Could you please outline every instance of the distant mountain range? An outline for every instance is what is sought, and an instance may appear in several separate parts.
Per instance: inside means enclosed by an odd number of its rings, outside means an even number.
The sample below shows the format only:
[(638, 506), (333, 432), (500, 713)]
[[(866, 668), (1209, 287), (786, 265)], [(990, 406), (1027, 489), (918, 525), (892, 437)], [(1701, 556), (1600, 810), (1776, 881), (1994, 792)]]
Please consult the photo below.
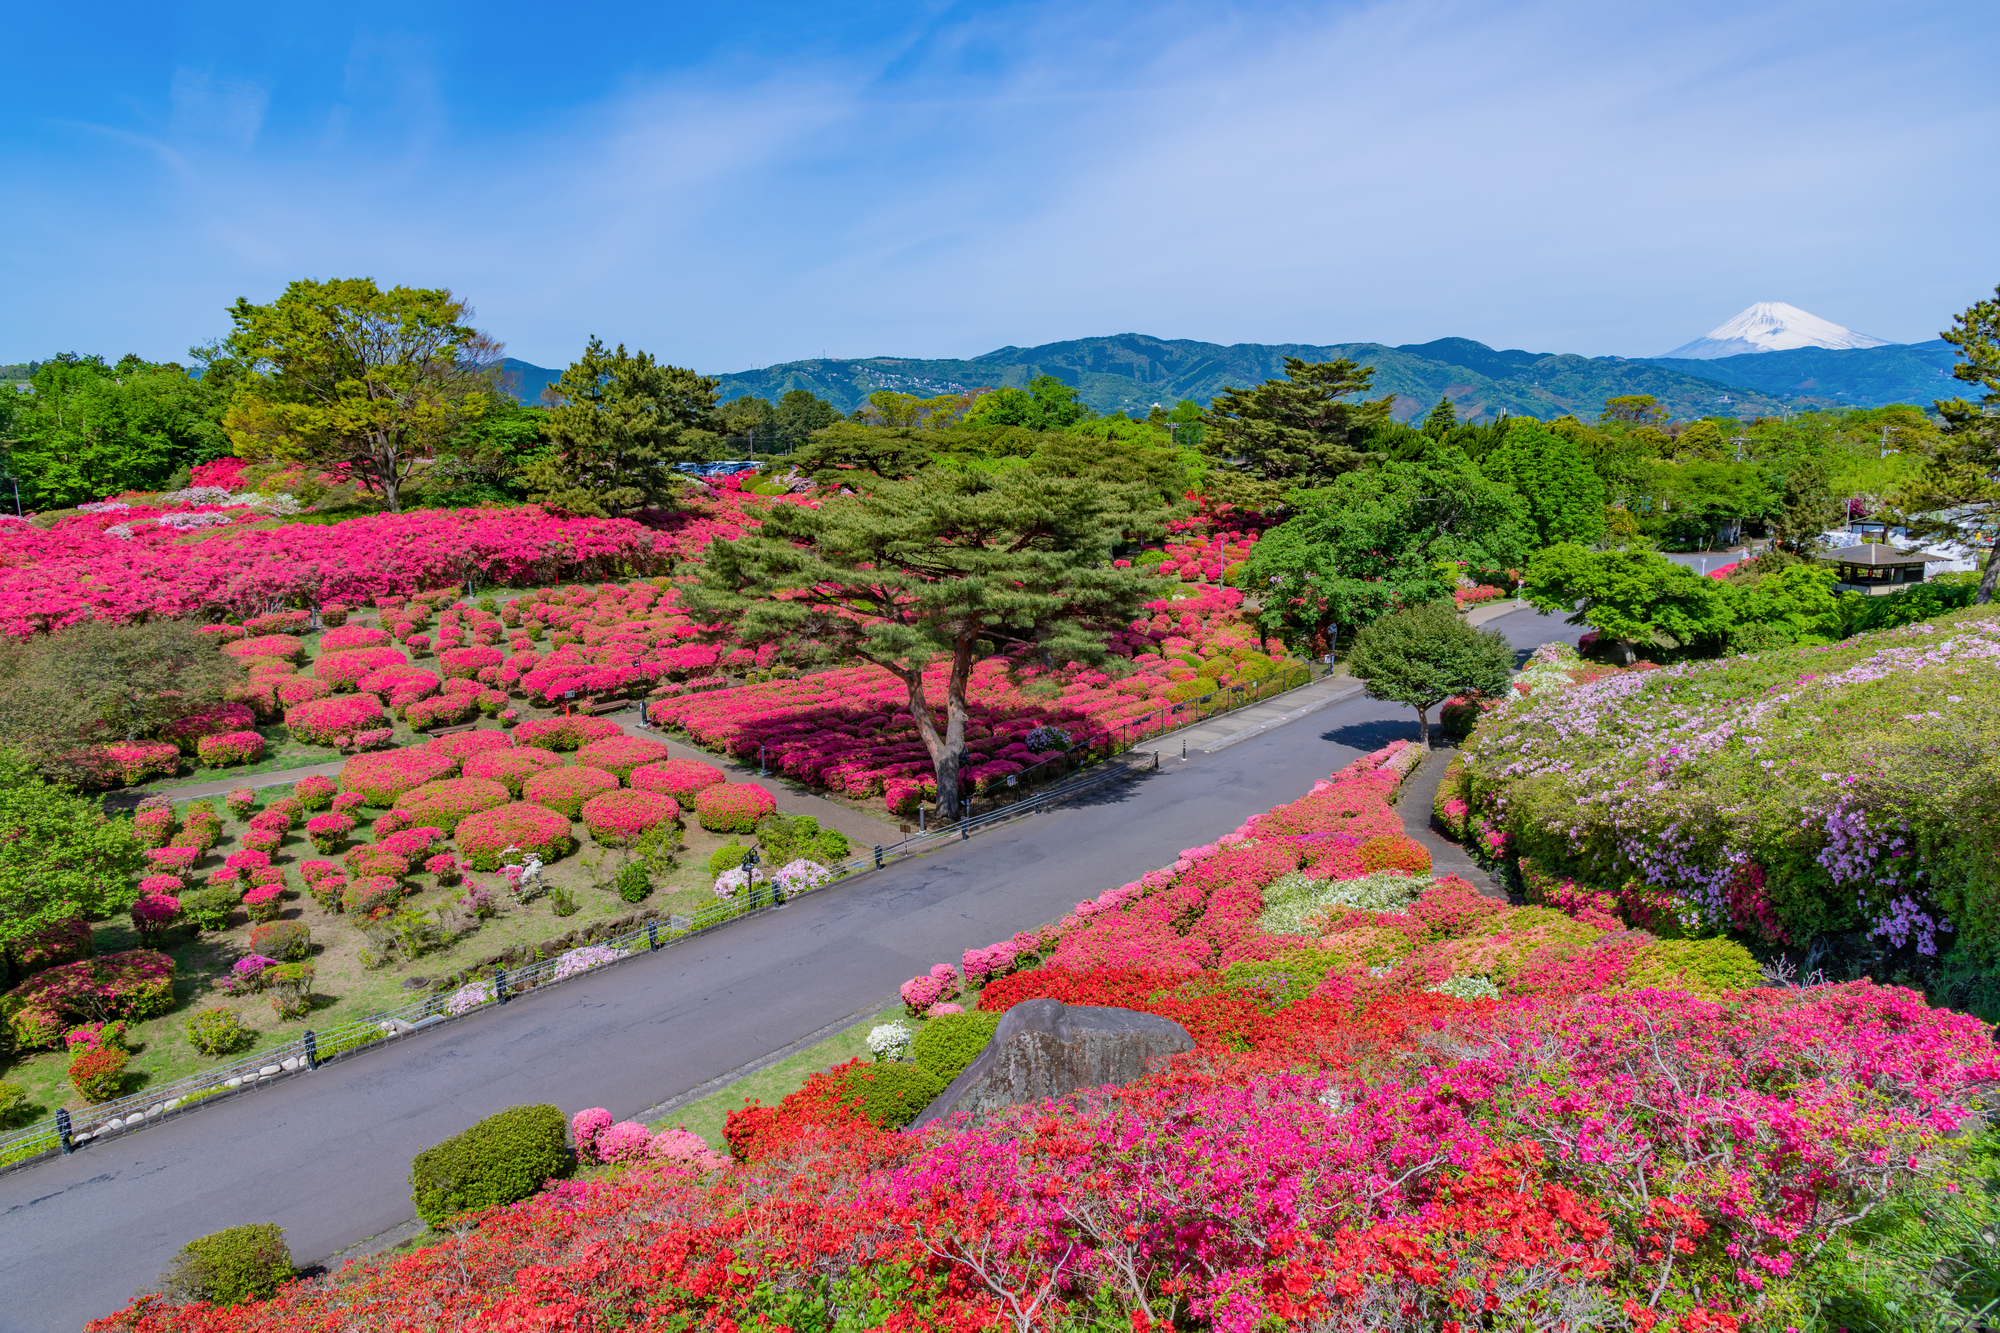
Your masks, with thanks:
[[(1867, 406), (1957, 396), (1949, 372), (1954, 350), (1942, 341), (1833, 351), (1818, 347), (1749, 353), (1715, 359), (1597, 357), (1494, 349), (1471, 339), (1447, 338), (1421, 344), (1217, 344), (1188, 340), (1164, 340), (1136, 333), (1065, 341), (1031, 348), (1005, 347), (971, 359), (858, 358), (805, 360), (719, 376), (723, 401), (753, 394), (774, 401), (790, 389), (805, 388), (846, 413), (881, 388), (928, 397), (974, 389), (1022, 385), (1040, 374), (1055, 375), (1099, 411), (1144, 415), (1156, 403), (1166, 408), (1185, 398), (1205, 404), (1225, 387), (1245, 387), (1282, 375), (1285, 356), (1320, 362), (1346, 356), (1376, 368), (1373, 394), (1395, 394), (1394, 415), (1402, 421), (1423, 414), (1442, 396), (1450, 397), (1462, 420), (1490, 419), (1504, 413), (1550, 419), (1570, 412), (1592, 420), (1608, 397), (1650, 393), (1677, 417), (1775, 415), (1782, 407)], [(509, 359), (504, 366), (518, 377), (517, 396), (531, 403), (560, 372)]]

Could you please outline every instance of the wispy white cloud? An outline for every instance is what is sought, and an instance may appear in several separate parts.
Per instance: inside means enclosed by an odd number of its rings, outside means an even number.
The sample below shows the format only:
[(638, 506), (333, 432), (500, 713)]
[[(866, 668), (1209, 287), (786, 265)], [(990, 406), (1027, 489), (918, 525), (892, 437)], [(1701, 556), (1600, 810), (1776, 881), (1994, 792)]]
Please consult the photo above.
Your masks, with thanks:
[(480, 113), (427, 36), (386, 30), (356, 36), (325, 99), (280, 135), (265, 83), (209, 72), (173, 79), (170, 132), (143, 141), (153, 154), (82, 176), (30, 169), (16, 177), (44, 211), (35, 224), (0, 222), (0, 241), (39, 240), (89, 279), (59, 284), (0, 268), (21, 356), (68, 344), (168, 351), (215, 330), (228, 299), (272, 294), (290, 277), (358, 273), (461, 290), (519, 356), (560, 362), (592, 332), (718, 371), (817, 353), (959, 355), (1064, 337), (1130, 330), (1231, 341), (1422, 340), (1451, 333), (1542, 349), (1655, 354), (1758, 299), (1783, 299), (1887, 338), (1923, 338), (1993, 279), (1993, 243), (1961, 229), (1953, 246), (1927, 244), (1943, 217), (1992, 216), (1996, 187), (1967, 151), (1997, 128), (1991, 35), (1962, 33), (1944, 7), (1786, 3), (1608, 8), (1572, 0), (1209, 6), (1068, 4), (946, 9), (854, 49), (736, 44), (670, 74), (629, 75), (594, 98), (506, 118)]

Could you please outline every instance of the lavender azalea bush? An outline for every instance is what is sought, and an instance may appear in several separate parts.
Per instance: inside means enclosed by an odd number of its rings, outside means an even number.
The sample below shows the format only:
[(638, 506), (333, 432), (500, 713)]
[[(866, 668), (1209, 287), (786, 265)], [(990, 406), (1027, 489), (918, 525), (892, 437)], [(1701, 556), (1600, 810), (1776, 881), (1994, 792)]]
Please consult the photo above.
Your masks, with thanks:
[(1468, 804), (1468, 843), (1506, 858), (1521, 858), (1566, 892), (1602, 891), (1640, 924), (1698, 933), (1726, 931), (1824, 956), (1830, 939), (1854, 940), (1849, 949), (1896, 950), (1921, 971), (1950, 953), (1960, 975), (1990, 975), (2000, 944), (2000, 609), (1981, 607), (1839, 643), (1617, 675), (1565, 689), (1539, 688), (1488, 713), (1469, 742), (1461, 796)]

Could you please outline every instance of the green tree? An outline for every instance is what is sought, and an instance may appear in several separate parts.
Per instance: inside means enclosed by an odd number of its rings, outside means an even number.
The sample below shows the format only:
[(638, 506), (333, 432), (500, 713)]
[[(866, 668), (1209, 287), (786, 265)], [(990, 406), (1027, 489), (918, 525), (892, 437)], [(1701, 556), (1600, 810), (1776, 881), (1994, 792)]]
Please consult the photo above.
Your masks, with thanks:
[(37, 364), (27, 395), (5, 390), (7, 415), (0, 417), (0, 440), (5, 442), (9, 474), (21, 483), (23, 508), (62, 508), (129, 490), (158, 488), (177, 472), (229, 451), (213, 396), (179, 364), (150, 364), (130, 355), (111, 367), (100, 358), (65, 354)]
[(897, 480), (911, 477), (931, 462), (936, 441), (914, 427), (872, 427), (848, 421), (838, 421), (817, 431), (793, 457), (793, 465), (820, 485), (855, 484), (869, 476)]
[(439, 447), (434, 466), (425, 478), (424, 504), (466, 507), (486, 501), (517, 501), (526, 498), (525, 473), (530, 466), (552, 452), (542, 430), (548, 414), (544, 408), (522, 404), (505, 394), (498, 396), (491, 410)]
[(1534, 544), (1545, 547), (1563, 542), (1595, 543), (1604, 533), (1605, 486), (1570, 439), (1530, 420), (1513, 424), (1481, 464), (1488, 476), (1512, 487), (1526, 502)]
[(1438, 401), (1426, 416), (1421, 429), (1422, 433), (1434, 440), (1441, 440), (1458, 426), (1458, 418), (1453, 404), (1449, 397), (1441, 395)]
[(136, 898), (135, 874), (144, 863), (128, 818), (107, 818), (98, 802), (72, 794), (41, 780), (30, 757), (0, 750), (0, 950), (9, 950), (19, 941), (51, 925), (78, 916), (96, 920), (123, 910)]
[(531, 500), (564, 512), (609, 517), (645, 509), (671, 507), (683, 485), (673, 465), (705, 459), (717, 443), (716, 379), (658, 362), (647, 352), (628, 353), (622, 344), (612, 351), (593, 335), (582, 354), (551, 387), (552, 405), (543, 429), (553, 448), (525, 470)]
[(1558, 544), (1537, 553), (1529, 565), (1521, 590), (1523, 598), (1544, 612), (1571, 611), (1567, 624), (1588, 624), (1619, 647), (1624, 662), (1631, 663), (1635, 644), (1690, 656), (1718, 653), (1734, 625), (1730, 596), (1721, 584), (1651, 552), (1631, 550), (1592, 551), (1576, 544)]
[(813, 433), (832, 424), (840, 416), (834, 406), (807, 390), (794, 388), (782, 395), (775, 407), (777, 439), (790, 450), (801, 447)]
[(1034, 431), (1059, 430), (1089, 419), (1094, 413), (1078, 396), (1077, 390), (1053, 375), (1041, 374), (1034, 377), (1025, 388), (1002, 388), (980, 395), (965, 412), (963, 425), (1021, 426)]
[(1833, 493), (1830, 468), (1824, 454), (1798, 452), (1771, 465), (1777, 494), (1769, 510), (1769, 526), (1773, 542), (1780, 548), (1810, 558), (1824, 545), (1823, 534), (1845, 520), (1845, 501)]
[(1666, 407), (1658, 403), (1654, 395), (1636, 394), (1608, 398), (1600, 415), (1600, 423), (1623, 423), (1636, 426), (1649, 426), (1664, 423), (1669, 415)]
[(400, 509), (400, 489), (439, 448), (491, 411), (500, 395), (496, 378), (500, 346), (469, 323), (472, 313), (466, 302), (443, 289), (379, 288), (372, 278), (293, 282), (275, 302), (259, 306), (240, 298), (230, 309), (233, 331), (223, 346), (239, 373), (224, 423), (237, 453), (246, 458), (306, 462), (325, 469), (346, 464), (363, 484), (379, 492), (391, 510)]
[(1939, 335), (1957, 347), (1960, 360), (1953, 377), (1986, 389), (1979, 407), (1961, 398), (1934, 403), (1945, 423), (1941, 436), (1924, 444), (1920, 472), (1898, 493), (1893, 504), (1913, 537), (1965, 542), (1968, 532), (1983, 532), (1990, 543), (1975, 600), (1978, 605), (1991, 604), (2000, 576), (2000, 472), (2000, 341), (2000, 288), (1996, 288), (1995, 299), (1979, 301), (1954, 318), (1954, 328)]
[(1721, 430), (1715, 422), (1704, 419), (1690, 423), (1674, 438), (1672, 457), (1678, 460), (1720, 461), (1727, 451), (1727, 445)]
[(1310, 364), (1297, 357), (1286, 357), (1286, 377), (1249, 389), (1224, 388), (1204, 416), (1203, 450), (1264, 480), (1308, 485), (1323, 482), (1359, 466), (1371, 457), (1355, 445), (1358, 438), (1389, 414), (1394, 395), (1371, 401), (1353, 401), (1353, 396), (1368, 390), (1375, 372), (1348, 358)]
[(1420, 746), (1429, 749), (1429, 710), (1455, 695), (1475, 693), (1496, 696), (1505, 691), (1513, 671), (1514, 651), (1498, 630), (1477, 630), (1464, 621), (1449, 602), (1435, 602), (1397, 612), (1368, 624), (1357, 637), (1348, 657), (1348, 672), (1364, 682), (1370, 698), (1411, 705), (1418, 713)]
[[(966, 744), (967, 684), (982, 641), (1001, 649), (1029, 646), (1048, 664), (1103, 661), (1105, 633), (1127, 623), (1158, 585), (1141, 571), (1111, 567), (1110, 547), (1130, 534), (1157, 531), (1162, 514), (1139, 487), (1057, 477), (1019, 469), (999, 474), (929, 469), (905, 481), (881, 481), (864, 493), (827, 500), (818, 509), (780, 505), (768, 511), (762, 526), (736, 540), (712, 543), (685, 603), (699, 621), (724, 624), (747, 642), (785, 642), (828, 661), (874, 663), (903, 682), (911, 716), (935, 766), (941, 814), (953, 818), (960, 810), (959, 775)], [(943, 717), (937, 717), (924, 672), (945, 667)]]
[(723, 404), (718, 413), (718, 431), (726, 437), (731, 450), (741, 449), (750, 452), (774, 452), (778, 437), (777, 409), (767, 400), (753, 395), (745, 395)]
[(1448, 599), (1459, 576), (1516, 569), (1526, 558), (1525, 505), (1511, 489), (1487, 478), (1463, 456), (1448, 454), (1428, 463), (1394, 463), (1337, 478), (1329, 487), (1294, 493), (1288, 498), (1297, 512), (1254, 545), (1238, 584), (1261, 599), (1261, 626), (1295, 644), (1314, 641), (1330, 623), (1354, 629), (1397, 609)]
[(1834, 570), (1820, 563), (1791, 563), (1744, 585), (1724, 584), (1725, 591), (1733, 603), (1731, 610), (1735, 623), (1730, 634), (1730, 650), (1744, 652), (1801, 643), (1810, 644), (1834, 642), (1841, 637), (1843, 626)]
[(218, 652), (216, 641), (188, 621), (166, 620), (122, 624), (85, 620), (54, 636), (41, 636), (0, 649), (0, 740), (36, 758), (49, 775), (76, 782), (88, 777), (88, 768), (77, 747), (90, 742), (129, 741), (152, 737), (168, 722), (222, 700), (224, 688), (243, 674), (239, 662)]

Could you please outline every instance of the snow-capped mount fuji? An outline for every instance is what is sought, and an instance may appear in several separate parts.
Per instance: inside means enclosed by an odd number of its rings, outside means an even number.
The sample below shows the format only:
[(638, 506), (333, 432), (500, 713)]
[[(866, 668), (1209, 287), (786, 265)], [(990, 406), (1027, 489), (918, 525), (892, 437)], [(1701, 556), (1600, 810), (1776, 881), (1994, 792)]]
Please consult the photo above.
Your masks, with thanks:
[(1889, 346), (1888, 340), (1854, 331), (1783, 302), (1758, 302), (1704, 336), (1663, 354), (1661, 357), (1708, 360), (1746, 354), (1815, 347), (1841, 350)]

